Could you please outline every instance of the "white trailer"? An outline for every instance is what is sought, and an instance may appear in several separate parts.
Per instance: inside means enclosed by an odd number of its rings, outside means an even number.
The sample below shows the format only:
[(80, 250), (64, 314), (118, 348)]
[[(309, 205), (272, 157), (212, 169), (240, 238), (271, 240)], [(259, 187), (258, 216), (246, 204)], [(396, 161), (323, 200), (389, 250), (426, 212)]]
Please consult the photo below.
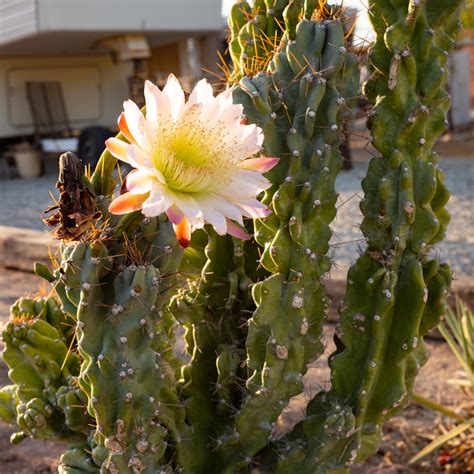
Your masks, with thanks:
[[(122, 101), (130, 96), (130, 78), (137, 73), (138, 58), (141, 58), (142, 73), (153, 79), (171, 71), (181, 77), (195, 76), (196, 62), (201, 68), (213, 69), (217, 60), (216, 52), (222, 32), (221, 0), (0, 0), (0, 148), (22, 140), (32, 140), (34, 128), (26, 84), (33, 81), (56, 81), (60, 83), (71, 128), (77, 130), (100, 126), (113, 130), (122, 106)], [(194, 57), (189, 61), (190, 37)], [(137, 37), (145, 42), (138, 41), (138, 52), (133, 50), (137, 45)], [(147, 64), (143, 73), (143, 60)]]

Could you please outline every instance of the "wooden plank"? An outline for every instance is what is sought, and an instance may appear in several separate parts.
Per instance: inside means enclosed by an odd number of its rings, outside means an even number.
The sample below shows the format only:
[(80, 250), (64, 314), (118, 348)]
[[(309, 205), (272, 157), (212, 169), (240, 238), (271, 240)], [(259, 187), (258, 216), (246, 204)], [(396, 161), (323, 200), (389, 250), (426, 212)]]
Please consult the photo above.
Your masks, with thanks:
[(51, 236), (47, 233), (42, 231), (5, 226), (0, 226), (0, 266), (2, 267), (31, 272), (33, 271), (33, 265), (35, 261), (40, 261), (45, 263), (49, 263), (49, 248), (54, 253), (58, 246), (58, 242), (53, 240)]

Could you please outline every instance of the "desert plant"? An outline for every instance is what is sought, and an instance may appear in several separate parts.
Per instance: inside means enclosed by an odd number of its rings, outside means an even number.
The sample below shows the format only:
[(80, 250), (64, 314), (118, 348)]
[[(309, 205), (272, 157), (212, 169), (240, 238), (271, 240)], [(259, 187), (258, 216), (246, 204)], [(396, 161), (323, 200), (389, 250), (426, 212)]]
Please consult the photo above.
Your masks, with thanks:
[(0, 393), (0, 418), (17, 426), (20, 430), (12, 435), (11, 441), (16, 444), (28, 436), (35, 438), (66, 442), (69, 450), (62, 456), (66, 458), (77, 452), (82, 452), (83, 462), (87, 459), (84, 448), (89, 446), (88, 439), (91, 434), (93, 420), (87, 413), (87, 397), (77, 382), (81, 362), (74, 345), (74, 320), (66, 314), (52, 297), (40, 297), (34, 298), (21, 298), (11, 307), (11, 318), (2, 333), (2, 339), (5, 345), (2, 358), (9, 367), (9, 377), (14, 385), (3, 387)]
[[(463, 300), (457, 296), (455, 310), (448, 308), (444, 321), (439, 324), (438, 328), (453, 353), (458, 360), (464, 372), (465, 378), (455, 379), (449, 381), (471, 390), (474, 390), (474, 378), (473, 374), (474, 366), (474, 314)], [(437, 449), (447, 444), (474, 426), (474, 419), (467, 419), (460, 415), (452, 412), (446, 407), (420, 396), (415, 393), (414, 400), (426, 408), (435, 410), (456, 420), (460, 423), (447, 432), (435, 439), (425, 447), (410, 460), (410, 464), (414, 464)]]
[[(282, 436), (277, 429), (280, 416), (292, 397), (302, 392), (306, 366), (323, 352), (322, 326), (329, 301), (321, 280), (331, 267), (328, 251), (336, 200), (335, 180), (340, 167), (341, 112), (350, 106), (359, 82), (357, 59), (349, 52), (340, 10), (315, 0), (257, 0), (251, 4), (241, 1), (232, 9), (230, 42), (235, 69), (232, 88), (215, 99), (205, 82), (199, 83), (187, 102), (173, 77), (163, 91), (146, 84), (147, 110), (142, 112), (128, 102), (119, 121), (121, 133), (109, 141), (92, 177), (83, 175), (78, 159), (68, 153), (61, 158), (59, 211), (48, 219), (62, 242), (57, 269), (38, 266), (36, 272), (52, 283), (66, 317), (72, 319), (81, 369), (73, 375), (86, 398), (93, 431), (63, 457), (61, 472), (151, 472), (221, 473), (248, 472), (256, 465), (261, 472), (325, 472), (344, 469), (373, 453), (380, 439), (382, 423), (410, 399), (414, 377), (426, 357), (422, 338), (444, 312), (451, 276), (448, 266), (428, 258), (429, 247), (443, 238), (449, 217), (444, 207), (449, 195), (431, 149), (443, 128), (449, 100), (444, 90), (447, 74), (445, 62), (456, 33), (459, 1), (372, 0), (370, 5), (377, 38), (370, 57), (372, 74), (365, 92), (374, 106), (369, 123), (378, 157), (373, 159), (363, 184), (365, 198), (361, 205), (367, 249), (348, 274), (348, 288), (336, 337), (337, 351), (330, 357), (332, 388), (315, 395), (303, 420)], [(116, 156), (136, 168), (122, 185), (128, 192), (113, 199)], [(232, 162), (238, 150), (257, 151), (262, 131), (264, 155), (279, 158), (278, 165), (265, 174), (277, 161), (263, 158)], [(13, 420), (16, 404), (13, 387), (3, 392), (5, 418)], [(248, 240), (240, 219), (244, 215), (254, 217), (254, 240)], [(261, 204), (255, 200), (255, 189), (265, 189)], [(212, 122), (220, 112), (222, 122)], [(184, 342), (184, 355), (177, 349)]]
[(465, 378), (451, 380), (456, 383), (462, 386), (468, 387), (474, 390), (474, 313), (460, 298), (456, 298), (456, 307), (454, 312), (450, 307), (447, 311), (444, 320), (438, 327), (438, 329), (461, 365)]

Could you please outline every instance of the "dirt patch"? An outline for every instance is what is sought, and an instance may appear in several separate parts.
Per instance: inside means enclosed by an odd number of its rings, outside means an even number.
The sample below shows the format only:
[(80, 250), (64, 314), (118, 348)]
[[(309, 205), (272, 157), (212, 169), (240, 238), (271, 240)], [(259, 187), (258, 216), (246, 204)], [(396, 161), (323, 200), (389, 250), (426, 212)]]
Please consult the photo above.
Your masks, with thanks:
[(64, 449), (60, 444), (27, 439), (19, 445), (11, 445), (9, 439), (14, 430), (2, 423), (0, 425), (0, 474), (48, 474), (57, 473), (58, 459)]

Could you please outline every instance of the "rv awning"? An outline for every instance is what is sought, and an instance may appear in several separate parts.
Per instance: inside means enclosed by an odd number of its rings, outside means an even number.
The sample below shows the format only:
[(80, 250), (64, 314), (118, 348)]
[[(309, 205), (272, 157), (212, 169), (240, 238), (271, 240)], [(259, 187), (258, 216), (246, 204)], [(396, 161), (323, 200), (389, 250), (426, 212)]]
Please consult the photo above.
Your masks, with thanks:
[(39, 54), (80, 54), (105, 51), (99, 44), (104, 38), (125, 33), (144, 33), (152, 46), (163, 44), (178, 37), (185, 35), (214, 32), (222, 30), (221, 0), (38, 0), (1, 0), (0, 5), (0, 55)]

